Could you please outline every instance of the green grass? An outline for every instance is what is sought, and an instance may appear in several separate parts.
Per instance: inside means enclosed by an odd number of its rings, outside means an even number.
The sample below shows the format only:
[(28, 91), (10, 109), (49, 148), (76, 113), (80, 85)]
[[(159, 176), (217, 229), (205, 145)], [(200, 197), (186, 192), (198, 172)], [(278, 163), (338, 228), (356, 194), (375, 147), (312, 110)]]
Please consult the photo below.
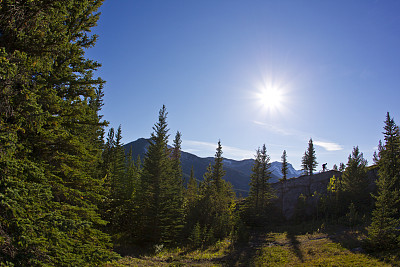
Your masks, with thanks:
[(118, 261), (106, 264), (107, 267), (116, 266), (179, 266), (221, 266), (224, 257), (230, 254), (231, 244), (229, 240), (225, 240), (203, 250), (202, 249), (192, 250), (186, 250), (178, 248), (176, 249), (165, 249), (151, 256), (144, 256), (139, 258), (125, 257)]
[(318, 231), (311, 233), (302, 232), (298, 233), (280, 231), (267, 233), (260, 232), (252, 234), (248, 244), (232, 244), (227, 240), (218, 243), (204, 250), (164, 249), (152, 256), (143, 256), (139, 258), (125, 257), (118, 261), (106, 264), (105, 266), (394, 266), (399, 266), (400, 262), (399, 257), (400, 251), (394, 251), (385, 253), (371, 255), (364, 253), (353, 252), (355, 248), (360, 247), (364, 236), (363, 231), (347, 230), (342, 229), (338, 232), (320, 233)]
[(368, 255), (360, 253), (353, 253), (348, 249), (343, 247), (340, 243), (336, 243), (330, 239), (327, 235), (321, 234), (316, 234), (294, 235), (287, 234), (287, 237), (276, 240), (277, 245), (264, 247), (258, 252), (257, 256), (253, 258), (252, 266), (392, 266), (383, 262)]

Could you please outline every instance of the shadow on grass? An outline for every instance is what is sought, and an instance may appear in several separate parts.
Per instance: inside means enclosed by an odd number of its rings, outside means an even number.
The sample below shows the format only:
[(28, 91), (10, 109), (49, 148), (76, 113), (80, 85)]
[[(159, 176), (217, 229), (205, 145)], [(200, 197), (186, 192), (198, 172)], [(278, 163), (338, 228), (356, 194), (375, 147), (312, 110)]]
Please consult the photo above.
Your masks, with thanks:
[(253, 257), (256, 255), (257, 249), (255, 248), (249, 247), (248, 244), (240, 243), (242, 244), (235, 244), (233, 250), (226, 256), (222, 259), (219, 261), (225, 266), (251, 266), (251, 262)]
[(293, 252), (299, 259), (302, 262), (304, 262), (304, 257), (299, 245), (300, 245), (300, 243), (297, 239), (295, 234), (292, 232), (288, 232), (287, 231), (286, 236), (290, 243), (290, 248)]
[(338, 244), (352, 252), (358, 254), (358, 253), (363, 254), (380, 261), (384, 262), (393, 266), (400, 266), (400, 248), (395, 249), (390, 251), (381, 251), (375, 252), (365, 249), (365, 239), (368, 233), (366, 227), (370, 224), (366, 224), (353, 227), (346, 226), (337, 224), (328, 225), (324, 232), (327, 233), (331, 241)]
[(334, 233), (330, 234), (330, 238), (333, 242), (338, 243), (343, 247), (350, 250), (351, 251), (355, 250), (354, 249), (362, 247), (363, 243), (358, 238), (359, 233), (347, 232), (341, 232), (337, 233)]
[(226, 256), (219, 262), (225, 266), (252, 266), (253, 259), (257, 254), (260, 249), (268, 242), (273, 242), (273, 240), (265, 234), (265, 231), (257, 231), (250, 234), (249, 241), (245, 243), (237, 243), (233, 244), (233, 247), (230, 253)]

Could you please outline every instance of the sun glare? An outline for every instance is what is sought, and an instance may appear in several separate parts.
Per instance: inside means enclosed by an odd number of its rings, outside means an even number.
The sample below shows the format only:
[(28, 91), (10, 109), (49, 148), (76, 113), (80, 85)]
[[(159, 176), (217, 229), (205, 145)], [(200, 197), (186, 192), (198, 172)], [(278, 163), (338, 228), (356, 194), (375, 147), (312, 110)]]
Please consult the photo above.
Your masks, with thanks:
[(252, 93), (253, 104), (259, 115), (269, 119), (273, 118), (277, 118), (281, 116), (286, 116), (290, 110), (290, 96), (289, 92), (291, 87), (289, 83), (275, 77), (270, 78), (264, 78), (256, 83), (254, 87), (255, 90)]
[(282, 92), (279, 89), (275, 88), (267, 88), (269, 89), (265, 89), (260, 92), (259, 96), (261, 103), (265, 108), (272, 109), (277, 109), (281, 106), (283, 98)]

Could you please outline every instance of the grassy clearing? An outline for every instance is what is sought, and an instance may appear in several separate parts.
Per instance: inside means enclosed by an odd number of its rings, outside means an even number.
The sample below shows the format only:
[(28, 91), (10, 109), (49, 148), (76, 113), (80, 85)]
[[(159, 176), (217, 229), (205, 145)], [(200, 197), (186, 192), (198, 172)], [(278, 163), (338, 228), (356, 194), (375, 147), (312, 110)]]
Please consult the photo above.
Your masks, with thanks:
[(391, 266), (368, 255), (360, 253), (355, 253), (344, 247), (339, 243), (334, 242), (328, 235), (318, 233), (314, 234), (296, 235), (286, 233), (277, 235), (272, 233), (270, 235), (276, 240), (273, 244), (268, 246), (262, 247), (252, 261), (252, 266)]
[(139, 258), (125, 257), (118, 261), (106, 264), (107, 267), (116, 266), (179, 266), (222, 266), (224, 259), (231, 252), (231, 244), (229, 240), (225, 240), (203, 250), (199, 249), (198, 250), (170, 249), (165, 249), (151, 256), (144, 256)]
[[(244, 244), (232, 244), (227, 240), (218, 243), (204, 250), (189, 250), (179, 249), (169, 250), (165, 249), (154, 255), (150, 256), (144, 256), (139, 258), (125, 257), (118, 261), (104, 265), (107, 266), (394, 266), (400, 266), (399, 255), (399, 251), (378, 255), (371, 256), (365, 253), (361, 250), (361, 241), (364, 237), (363, 232), (352, 230), (340, 231), (336, 230), (334, 234), (314, 232), (312, 233), (275, 232), (265, 233), (260, 232), (252, 234), (248, 243)], [(385, 262), (379, 259), (385, 259)]]

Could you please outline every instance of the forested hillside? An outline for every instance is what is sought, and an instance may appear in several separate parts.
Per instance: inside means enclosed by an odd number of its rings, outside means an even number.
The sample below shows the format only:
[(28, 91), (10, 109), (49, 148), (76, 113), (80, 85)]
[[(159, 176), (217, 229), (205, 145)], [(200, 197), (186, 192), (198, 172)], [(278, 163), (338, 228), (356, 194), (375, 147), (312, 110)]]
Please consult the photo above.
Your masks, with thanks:
[[(211, 158), (201, 159), (181, 151), (182, 133), (178, 131), (172, 133), (168, 124), (168, 113), (165, 106), (154, 112), (154, 127), (149, 139), (141, 139), (132, 146), (123, 146), (123, 127), (111, 128), (101, 115), (105, 82), (95, 75), (101, 64), (86, 57), (85, 52), (96, 44), (97, 36), (90, 33), (99, 18), (98, 10), (103, 1), (54, 0), (22, 1), (2, 0), (0, 7), (0, 266), (95, 266), (121, 264), (127, 259), (116, 262), (124, 255), (134, 256), (133, 264), (166, 251), (180, 251), (178, 257), (200, 257), (194, 253), (215, 253), (222, 247), (227, 254), (225, 260), (217, 259), (227, 265), (267, 265), (271, 262), (295, 264), (309, 263), (322, 264), (315, 256), (328, 254), (331, 265), (342, 264), (339, 254), (346, 257), (346, 263), (357, 264), (357, 260), (373, 264), (384, 263), (399, 264), (400, 226), (400, 130), (388, 112), (384, 124), (383, 141), (379, 143), (373, 165), (369, 166), (358, 146), (354, 146), (346, 165), (341, 166), (341, 172), (335, 170), (318, 175), (329, 182), (321, 188), (310, 186), (320, 181), (315, 176), (317, 157), (311, 137), (302, 159), (302, 172), (306, 174), (297, 180), (290, 176), (286, 150), (282, 153), (282, 163), (278, 164), (282, 175), (277, 184), (271, 186), (274, 177), (267, 145), (261, 144), (255, 151), (255, 159), (237, 162), (224, 159), (222, 140), (215, 140), (215, 154)], [(358, 256), (342, 248), (343, 228), (349, 229), (356, 240)], [(296, 191), (298, 184), (306, 188), (294, 199), (284, 195)], [(249, 188), (246, 197), (235, 195), (232, 184), (243, 190)], [(320, 240), (321, 247), (310, 247), (310, 240)], [(315, 233), (307, 233), (310, 224), (319, 226), (312, 228)], [(299, 242), (292, 230), (296, 226)], [(228, 180), (235, 174), (240, 180)], [(294, 254), (299, 260), (289, 260)], [(288, 208), (293, 216), (286, 216)], [(168, 259), (157, 262), (168, 264)]]

